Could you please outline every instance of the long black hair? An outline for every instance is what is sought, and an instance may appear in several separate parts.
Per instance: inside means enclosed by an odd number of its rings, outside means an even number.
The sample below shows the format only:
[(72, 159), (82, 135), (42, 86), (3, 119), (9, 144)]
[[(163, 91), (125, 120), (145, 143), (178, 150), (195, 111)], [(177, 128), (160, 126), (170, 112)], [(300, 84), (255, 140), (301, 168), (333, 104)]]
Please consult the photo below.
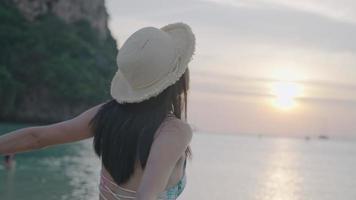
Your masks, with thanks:
[[(187, 120), (187, 93), (189, 86), (189, 70), (187, 69), (177, 82), (165, 89), (158, 95), (142, 102), (136, 103), (118, 103), (116, 100), (112, 99), (102, 105), (95, 116), (90, 122), (91, 127), (94, 133), (94, 139), (93, 143), (96, 154), (100, 157), (104, 166), (111, 175), (117, 184), (125, 183), (130, 178), (134, 171), (137, 161), (143, 170), (146, 164), (155, 133), (169, 112), (173, 112), (176, 118), (182, 119), (183, 112), (184, 110), (184, 120)], [(189, 146), (185, 152), (188, 157), (191, 154)]]

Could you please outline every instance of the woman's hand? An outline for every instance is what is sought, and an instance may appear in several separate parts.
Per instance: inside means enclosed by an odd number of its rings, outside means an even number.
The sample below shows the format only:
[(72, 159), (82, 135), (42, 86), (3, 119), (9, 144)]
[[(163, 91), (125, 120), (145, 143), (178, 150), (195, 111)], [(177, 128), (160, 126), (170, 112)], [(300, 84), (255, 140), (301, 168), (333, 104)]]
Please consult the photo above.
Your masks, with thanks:
[(94, 107), (93, 107), (72, 119), (50, 125), (29, 127), (20, 129), (9, 133), (0, 137), (0, 155), (22, 152), (27, 151), (43, 148), (52, 145), (60, 144), (77, 141), (88, 138), (93, 136), (92, 132), (89, 125), (90, 120), (93, 118), (102, 104), (100, 104)]
[(14, 154), (9, 154), (11, 155), (5, 155), (4, 158), (4, 164), (6, 169), (11, 169), (15, 164), (14, 158)]

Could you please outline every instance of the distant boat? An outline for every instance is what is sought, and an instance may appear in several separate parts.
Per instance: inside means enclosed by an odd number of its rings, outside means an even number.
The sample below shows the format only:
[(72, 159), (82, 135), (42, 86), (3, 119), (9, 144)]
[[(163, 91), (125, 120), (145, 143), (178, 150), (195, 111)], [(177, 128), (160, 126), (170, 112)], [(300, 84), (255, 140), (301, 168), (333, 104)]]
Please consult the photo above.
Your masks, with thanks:
[(308, 136), (306, 136), (305, 135), (304, 140), (309, 141), (311, 138)]
[(327, 140), (330, 138), (326, 135), (320, 135), (319, 134), (318, 139), (323, 140)]
[(319, 140), (328, 140), (329, 138), (330, 137), (326, 135), (328, 132), (328, 123), (327, 118), (323, 118), (321, 122), (320, 132), (318, 133), (320, 133), (318, 137)]

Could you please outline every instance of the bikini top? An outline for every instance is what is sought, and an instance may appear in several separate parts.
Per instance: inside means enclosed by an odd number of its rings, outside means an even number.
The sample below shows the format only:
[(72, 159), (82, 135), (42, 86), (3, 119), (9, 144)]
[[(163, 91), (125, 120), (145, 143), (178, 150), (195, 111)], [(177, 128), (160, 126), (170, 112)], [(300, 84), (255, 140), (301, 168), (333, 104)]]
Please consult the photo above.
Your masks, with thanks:
[[(118, 185), (102, 173), (101, 172), (101, 177), (99, 189), (100, 191), (100, 197), (104, 200), (110, 200), (102, 193), (104, 192), (109, 193), (111, 197), (110, 199), (118, 200), (135, 199), (136, 197), (135, 198), (136, 191), (130, 190), (122, 187)], [(179, 181), (173, 186), (167, 189), (159, 195), (158, 200), (176, 200), (178, 197), (183, 191), (185, 187), (186, 183), (186, 175), (185, 171), (186, 167), (186, 160), (185, 158), (184, 164), (183, 175)], [(114, 192), (108, 185), (110, 185), (115, 188)], [(119, 193), (124, 193), (125, 195), (121, 194)]]

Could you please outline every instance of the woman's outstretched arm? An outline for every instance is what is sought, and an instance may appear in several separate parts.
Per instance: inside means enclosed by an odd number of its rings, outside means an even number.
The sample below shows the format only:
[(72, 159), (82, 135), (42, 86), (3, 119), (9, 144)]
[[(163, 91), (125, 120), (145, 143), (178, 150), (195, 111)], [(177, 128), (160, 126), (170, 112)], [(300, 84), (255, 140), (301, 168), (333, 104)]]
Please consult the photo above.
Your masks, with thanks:
[(93, 136), (92, 132), (89, 125), (90, 120), (93, 118), (102, 104), (96, 106), (89, 109), (76, 117), (72, 119), (57, 123), (49, 125), (28, 127), (17, 130), (9, 133), (0, 137), (0, 155), (22, 152), (43, 148), (51, 145), (67, 143), (76, 141), (88, 138)]

